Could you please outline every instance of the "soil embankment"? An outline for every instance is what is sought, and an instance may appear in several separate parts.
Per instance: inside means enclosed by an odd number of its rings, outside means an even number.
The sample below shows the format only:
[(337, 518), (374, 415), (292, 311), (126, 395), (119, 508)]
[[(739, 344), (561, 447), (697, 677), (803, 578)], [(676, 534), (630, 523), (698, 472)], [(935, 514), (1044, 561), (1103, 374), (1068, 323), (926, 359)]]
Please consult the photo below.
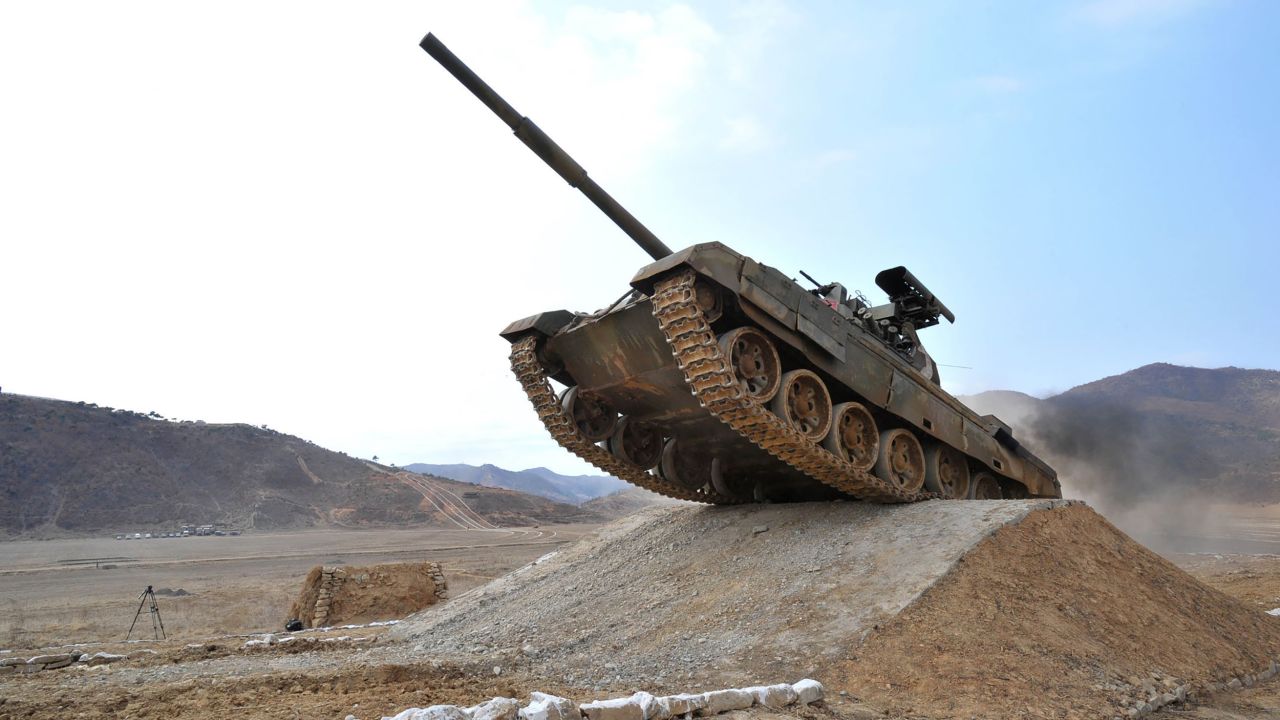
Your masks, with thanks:
[(1204, 694), (1213, 683), (1265, 671), (1280, 652), (1280, 621), (1206, 586), (1124, 535), (1085, 505), (1046, 501), (980, 501), (960, 503), (933, 502), (893, 507), (848, 503), (650, 510), (616, 524), (594, 541), (578, 545), (409, 620), (392, 631), (422, 654), (516, 656), (523, 671), (586, 687), (628, 684), (658, 689), (729, 685), (797, 675), (816, 677), (875, 707), (924, 716), (1111, 716), (1166, 693)]

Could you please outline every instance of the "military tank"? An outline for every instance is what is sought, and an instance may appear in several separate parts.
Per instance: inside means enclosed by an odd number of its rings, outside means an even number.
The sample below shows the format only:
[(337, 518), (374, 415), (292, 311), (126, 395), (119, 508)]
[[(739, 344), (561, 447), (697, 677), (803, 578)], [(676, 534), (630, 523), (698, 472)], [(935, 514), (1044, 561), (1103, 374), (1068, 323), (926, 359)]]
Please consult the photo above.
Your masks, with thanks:
[(430, 33), (420, 46), (508, 125), (522, 142), (598, 207), (655, 260), (635, 273), (628, 292), (604, 309), (589, 313), (560, 310), (539, 313), (511, 323), (500, 334), (511, 343), (510, 367), (549, 433), (561, 446), (609, 474), (668, 497), (715, 504), (806, 501), (845, 498), (892, 503), (938, 498), (971, 499), (1062, 497), (1056, 472), (1015, 440), (1012, 429), (993, 415), (980, 416), (941, 388), (938, 368), (920, 342), (918, 332), (956, 316), (904, 266), (883, 270), (874, 279), (890, 300), (880, 306), (834, 282), (805, 288), (785, 274), (713, 241), (674, 252), (590, 178), (586, 171), (537, 126), (520, 114)]

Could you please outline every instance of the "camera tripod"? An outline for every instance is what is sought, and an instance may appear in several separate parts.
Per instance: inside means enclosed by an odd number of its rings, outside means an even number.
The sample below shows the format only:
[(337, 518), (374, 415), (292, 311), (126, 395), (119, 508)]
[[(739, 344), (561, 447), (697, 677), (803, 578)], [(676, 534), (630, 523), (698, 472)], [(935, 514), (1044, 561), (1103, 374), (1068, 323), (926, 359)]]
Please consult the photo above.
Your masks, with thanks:
[(128, 641), (137, 622), (142, 612), (148, 601), (150, 602), (149, 611), (153, 628), (153, 633), (156, 640), (165, 639), (165, 633), (155, 594), (151, 585), (148, 585), (144, 591), (140, 594), (140, 603), (125, 640)]

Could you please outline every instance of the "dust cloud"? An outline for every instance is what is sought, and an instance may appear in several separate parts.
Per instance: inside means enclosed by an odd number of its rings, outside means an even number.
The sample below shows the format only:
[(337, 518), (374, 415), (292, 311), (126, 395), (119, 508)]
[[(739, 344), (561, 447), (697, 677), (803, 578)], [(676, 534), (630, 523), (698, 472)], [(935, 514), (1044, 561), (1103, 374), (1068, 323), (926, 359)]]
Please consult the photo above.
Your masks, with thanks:
[(1223, 473), (1219, 463), (1205, 450), (1206, 435), (1186, 420), (1136, 411), (1132, 408), (1093, 398), (1056, 397), (1045, 401), (1014, 393), (986, 393), (976, 405), (982, 413), (994, 413), (1013, 426), (1017, 439), (1057, 470), (1065, 497), (1082, 499), (1132, 537), (1160, 552), (1211, 552), (1252, 551), (1237, 538), (1232, 526), (1237, 520), (1213, 505), (1223, 499), (1213, 494), (1214, 479)]
[(1029, 444), (1043, 449), (1046, 459), (1058, 470), (1065, 496), (1082, 498), (1124, 531), (1155, 550), (1186, 552), (1223, 550), (1231, 519), (1212, 508), (1215, 498), (1206, 485), (1223, 470), (1203, 448), (1205, 438), (1192, 427), (1173, 418), (1143, 413), (1130, 408), (1096, 401), (1079, 402), (1064, 398), (1043, 405), (1028, 425)]

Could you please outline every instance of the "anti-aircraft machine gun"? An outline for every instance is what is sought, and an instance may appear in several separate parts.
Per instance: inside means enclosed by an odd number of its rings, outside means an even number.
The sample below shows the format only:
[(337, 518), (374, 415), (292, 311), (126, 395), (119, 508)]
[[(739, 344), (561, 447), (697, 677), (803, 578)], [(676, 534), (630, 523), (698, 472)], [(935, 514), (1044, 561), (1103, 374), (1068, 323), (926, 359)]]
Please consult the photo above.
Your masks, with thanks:
[(551, 436), (566, 449), (616, 477), (669, 497), (716, 504), (855, 498), (876, 502), (908, 502), (934, 498), (1061, 497), (1056, 472), (1015, 440), (1011, 428), (993, 416), (979, 416), (940, 387), (937, 369), (921, 344), (917, 332), (955, 315), (904, 266), (881, 271), (874, 279), (890, 301), (877, 307), (833, 282), (808, 291), (781, 272), (712, 241), (674, 252), (590, 178), (584, 169), (528, 118), (522, 116), (430, 33), (420, 45), (512, 129), (516, 136), (566, 181), (586, 196), (654, 259), (630, 279), (631, 292), (594, 314), (559, 310), (544, 312), (510, 323), (500, 334), (511, 343), (511, 368)]

